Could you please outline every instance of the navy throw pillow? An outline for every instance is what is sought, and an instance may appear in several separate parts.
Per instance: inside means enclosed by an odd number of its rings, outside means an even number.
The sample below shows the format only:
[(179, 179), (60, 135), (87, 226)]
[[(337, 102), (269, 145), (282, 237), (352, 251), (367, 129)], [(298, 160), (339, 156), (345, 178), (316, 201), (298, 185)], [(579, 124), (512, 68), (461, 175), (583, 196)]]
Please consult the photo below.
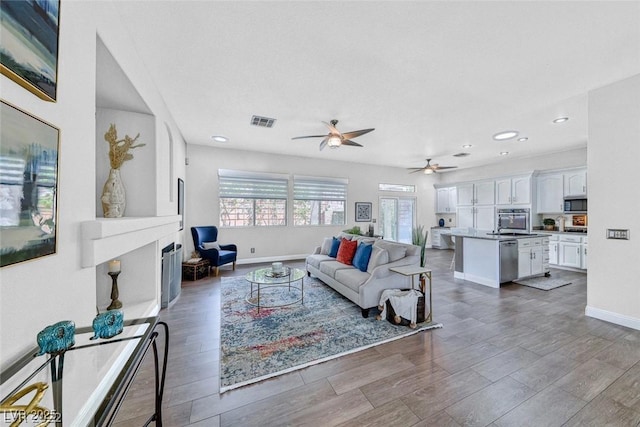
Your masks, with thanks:
[(366, 273), (372, 250), (372, 244), (367, 244), (361, 243), (358, 247), (354, 256), (353, 265), (361, 271)]
[(328, 255), (329, 256), (335, 258), (337, 257), (337, 255), (341, 241), (341, 240), (335, 237), (333, 237), (333, 239), (331, 249)]

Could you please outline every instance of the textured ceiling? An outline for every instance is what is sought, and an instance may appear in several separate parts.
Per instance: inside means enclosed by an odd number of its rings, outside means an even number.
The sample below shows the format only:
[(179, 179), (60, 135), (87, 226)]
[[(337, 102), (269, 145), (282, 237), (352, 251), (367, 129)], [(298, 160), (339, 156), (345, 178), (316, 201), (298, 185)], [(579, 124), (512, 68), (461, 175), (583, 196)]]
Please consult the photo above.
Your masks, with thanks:
[[(640, 1), (493, 2), (477, 1), (350, 2), (138, 1), (114, 2), (152, 79), (160, 91), (188, 144), (193, 144), (403, 167), (423, 167), (428, 156), (436, 163), (466, 167), (504, 161), (511, 158), (583, 147), (587, 144), (587, 91), (640, 73)], [(339, 119), (338, 129), (344, 132), (372, 127), (376, 130), (355, 140), (365, 146), (318, 150), (321, 138), (291, 141), (293, 136), (327, 134), (323, 121)], [(504, 129), (517, 129), (528, 141), (494, 142), (492, 135)], [(253, 114), (278, 119), (272, 129), (249, 126)], [(229, 143), (214, 143), (212, 134), (230, 137)], [(571, 118), (564, 124), (551, 123), (558, 115)], [(451, 157), (462, 150), (472, 154), (464, 158)], [(500, 151), (509, 151), (509, 156), (499, 156)], [(464, 150), (462, 144), (474, 145)]]

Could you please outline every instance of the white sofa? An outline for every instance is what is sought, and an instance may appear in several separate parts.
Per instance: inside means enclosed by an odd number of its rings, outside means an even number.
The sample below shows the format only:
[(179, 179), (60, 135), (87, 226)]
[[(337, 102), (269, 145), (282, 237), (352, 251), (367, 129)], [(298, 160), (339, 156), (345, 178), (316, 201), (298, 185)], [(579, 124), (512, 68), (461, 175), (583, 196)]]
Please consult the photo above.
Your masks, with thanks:
[(316, 277), (361, 307), (363, 317), (368, 317), (370, 308), (377, 307), (383, 290), (388, 289), (406, 289), (411, 287), (411, 278), (389, 270), (390, 267), (408, 265), (419, 265), (421, 250), (419, 246), (394, 242), (362, 236), (355, 236), (342, 233), (339, 237), (344, 237), (350, 240), (358, 240), (360, 245), (363, 242), (373, 242), (372, 252), (366, 271), (362, 271), (354, 266), (344, 264), (329, 256), (331, 238), (326, 238), (322, 245), (315, 248), (314, 253), (306, 257), (306, 268), (308, 275)]

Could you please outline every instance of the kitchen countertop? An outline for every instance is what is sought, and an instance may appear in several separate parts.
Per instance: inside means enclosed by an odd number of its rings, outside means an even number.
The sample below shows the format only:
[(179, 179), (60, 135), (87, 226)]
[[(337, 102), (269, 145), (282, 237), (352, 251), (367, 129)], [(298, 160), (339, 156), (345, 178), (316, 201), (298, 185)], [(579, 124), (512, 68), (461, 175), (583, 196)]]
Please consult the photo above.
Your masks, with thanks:
[(468, 232), (453, 231), (449, 234), (455, 237), (473, 238), (480, 239), (498, 241), (505, 241), (526, 238), (546, 237), (550, 234), (538, 234), (536, 233), (526, 234), (508, 235), (504, 234), (498, 235), (490, 234), (492, 233), (485, 230), (473, 230)]

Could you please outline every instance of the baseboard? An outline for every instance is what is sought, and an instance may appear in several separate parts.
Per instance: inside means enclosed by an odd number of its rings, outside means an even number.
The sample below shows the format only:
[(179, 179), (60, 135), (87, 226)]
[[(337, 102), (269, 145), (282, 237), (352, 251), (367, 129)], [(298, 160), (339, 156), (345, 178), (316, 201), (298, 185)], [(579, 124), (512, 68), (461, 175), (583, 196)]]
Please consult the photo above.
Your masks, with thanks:
[(640, 319), (623, 315), (605, 310), (600, 309), (588, 306), (586, 306), (585, 311), (585, 315), (591, 317), (608, 322), (638, 330), (640, 330)]
[(267, 257), (260, 257), (252, 258), (238, 259), (236, 262), (237, 265), (255, 264), (262, 263), (269, 263), (279, 261), (291, 261), (304, 260), (310, 254), (294, 254), (292, 255), (277, 256)]

